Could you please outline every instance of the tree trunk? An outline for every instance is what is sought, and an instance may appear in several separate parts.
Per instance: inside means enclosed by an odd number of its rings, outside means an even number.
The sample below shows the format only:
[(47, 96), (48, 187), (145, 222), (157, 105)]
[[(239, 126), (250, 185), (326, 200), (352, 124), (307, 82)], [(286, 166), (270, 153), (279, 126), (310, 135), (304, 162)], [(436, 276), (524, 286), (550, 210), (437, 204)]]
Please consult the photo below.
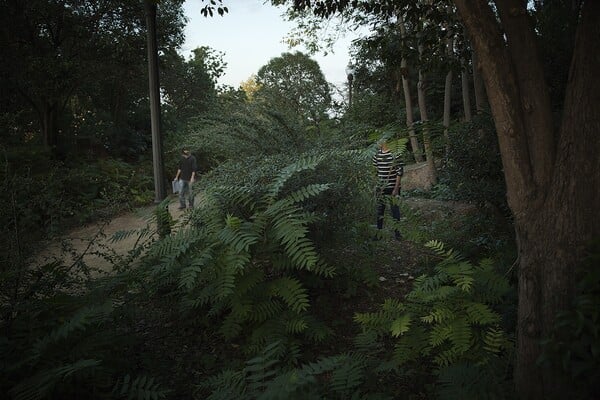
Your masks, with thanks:
[(548, 91), (536, 45), (536, 37), (524, 3), (519, 0), (495, 1), (503, 29), (498, 26), (496, 16), (486, 1), (454, 0), (468, 31), (479, 59), (498, 136), (507, 186), (508, 203), (514, 215), (519, 252), (519, 295), (515, 383), (520, 399), (549, 399), (568, 398), (572, 389), (567, 383), (567, 377), (557, 370), (543, 371), (535, 364), (540, 352), (539, 342), (551, 332), (556, 313), (567, 308), (571, 302), (574, 287), (573, 269), (581, 260), (584, 246), (599, 233), (600, 217), (593, 209), (600, 201), (600, 141), (597, 133), (600, 129), (600, 83), (594, 75), (600, 68), (600, 60), (597, 49), (600, 44), (600, 1), (586, 1), (583, 8), (569, 80), (561, 129), (553, 129)]
[[(409, 137), (414, 157), (416, 162), (421, 162), (423, 161), (420, 144), (414, 129), (413, 112), (412, 101), (410, 91), (409, 76), (406, 58), (403, 56), (401, 60), (401, 75), (405, 102), (406, 116), (406, 125), (409, 132)], [(402, 38), (406, 38), (406, 30), (403, 19), (399, 15), (398, 22)]]
[(162, 139), (160, 131), (160, 103), (159, 82), (158, 59), (156, 29), (156, 13), (157, 7), (156, 2), (149, 0), (145, 0), (146, 21), (147, 35), (148, 59), (149, 81), (149, 91), (151, 114), (152, 147), (155, 194), (155, 203), (159, 203), (167, 197), (164, 170), (162, 146)]
[(47, 102), (43, 105), (42, 122), (42, 133), (43, 143), (46, 149), (54, 152), (58, 143), (58, 128), (57, 121), (58, 117), (57, 112), (57, 105), (54, 103), (47, 103)]
[[(444, 95), (443, 118), (444, 133), (445, 143), (445, 153), (446, 157), (448, 156), (450, 143), (449, 132), (450, 119), (451, 103), (451, 97), (452, 85), (453, 73), (451, 69), (446, 74), (445, 82)], [(453, 55), (453, 39), (447, 39), (447, 54), (450, 60)]]
[[(435, 184), (437, 179), (437, 174), (436, 172), (430, 133), (428, 123), (429, 121), (427, 112), (425, 92), (425, 80), (424, 73), (420, 68), (418, 73), (419, 79), (417, 87), (418, 94), (419, 112), (421, 117), (423, 141), (428, 171), (431, 185)], [(420, 42), (418, 45), (419, 57), (421, 57), (423, 52), (423, 46)]]
[(474, 89), (475, 101), (476, 110), (478, 114), (484, 110), (488, 108), (488, 104), (487, 99), (485, 88), (483, 80), (481, 76), (480, 68), (477, 55), (477, 51), (473, 48), (472, 53), (473, 82)]
[[(461, 57), (461, 88), (463, 104), (464, 120), (466, 122), (470, 122), (472, 119), (471, 100), (470, 93), (469, 70), (468, 61), (465, 57)], [(463, 42), (463, 52), (467, 51), (467, 47), (465, 42)], [(463, 30), (465, 38), (468, 37), (468, 33)], [(473, 70), (475, 70), (475, 65), (473, 65)]]
[(470, 122), (472, 119), (471, 107), (470, 92), (470, 88), (469, 75), (468, 70), (467, 63), (463, 61), (463, 64), (461, 74), (461, 85), (463, 105), (464, 117), (465, 122)]

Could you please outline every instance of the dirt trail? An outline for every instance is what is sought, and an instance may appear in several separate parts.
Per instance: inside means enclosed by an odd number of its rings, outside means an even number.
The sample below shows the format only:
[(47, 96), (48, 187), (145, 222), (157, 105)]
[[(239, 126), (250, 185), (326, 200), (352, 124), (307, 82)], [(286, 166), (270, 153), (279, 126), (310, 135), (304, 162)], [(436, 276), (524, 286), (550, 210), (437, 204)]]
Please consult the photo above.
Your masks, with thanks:
[[(88, 265), (108, 272), (113, 265), (102, 254), (112, 254), (116, 256), (123, 256), (133, 249), (139, 236), (134, 234), (124, 239), (113, 242), (111, 239), (116, 232), (145, 228), (149, 224), (148, 220), (152, 216), (155, 206), (147, 206), (132, 212), (125, 212), (114, 217), (109, 222), (95, 222), (88, 225), (73, 229), (60, 238), (53, 241), (36, 257), (36, 263), (43, 263), (58, 259), (62, 259), (65, 264), (70, 264), (83, 254), (83, 261)], [(185, 212), (178, 209), (179, 204), (177, 198), (173, 197), (168, 207), (171, 215), (176, 223)]]
[[(35, 257), (37, 266), (60, 258), (65, 265), (70, 265), (80, 257), (89, 266), (107, 272), (112, 270), (113, 264), (105, 255), (115, 258), (124, 256), (135, 247), (138, 238), (138, 234), (133, 234), (126, 238), (116, 241), (111, 240), (114, 234), (121, 231), (129, 231), (146, 227), (150, 218), (155, 210), (155, 206), (148, 206), (132, 212), (125, 212), (113, 218), (107, 222), (96, 222), (70, 231), (60, 238), (54, 240), (46, 246), (42, 252)], [(408, 206), (421, 212), (425, 218), (431, 220), (442, 219), (455, 215), (461, 216), (475, 211), (474, 207), (463, 203), (442, 201), (418, 198), (404, 200)], [(185, 211), (178, 210), (179, 203), (176, 196), (172, 196), (168, 208), (171, 215), (175, 222), (175, 228)], [(197, 204), (202, 202), (201, 196), (196, 195)]]

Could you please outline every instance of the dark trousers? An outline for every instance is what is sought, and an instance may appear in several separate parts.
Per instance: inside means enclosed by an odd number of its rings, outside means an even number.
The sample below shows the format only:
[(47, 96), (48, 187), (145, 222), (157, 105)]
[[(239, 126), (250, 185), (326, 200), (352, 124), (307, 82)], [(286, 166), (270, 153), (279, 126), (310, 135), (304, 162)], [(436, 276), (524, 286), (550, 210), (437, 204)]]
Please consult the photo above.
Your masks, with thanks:
[[(378, 190), (377, 199), (377, 228), (382, 230), (383, 226), (384, 214), (387, 203), (390, 203), (390, 207), (392, 216), (396, 221), (400, 221), (400, 210), (398, 205), (390, 202), (390, 198), (388, 196), (392, 195), (393, 188), (387, 188), (382, 191)], [(396, 230), (394, 231), (396, 239), (400, 239), (401, 237), (400, 231)]]

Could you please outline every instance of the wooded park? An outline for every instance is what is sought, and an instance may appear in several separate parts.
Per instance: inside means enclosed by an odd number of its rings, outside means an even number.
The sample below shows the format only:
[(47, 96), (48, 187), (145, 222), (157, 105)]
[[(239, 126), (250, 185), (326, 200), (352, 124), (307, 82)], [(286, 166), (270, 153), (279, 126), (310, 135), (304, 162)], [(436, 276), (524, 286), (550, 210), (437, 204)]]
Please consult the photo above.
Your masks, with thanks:
[[(0, 144), (1, 160), (0, 255), (0, 391), (13, 400), (54, 399), (413, 399), (600, 399), (600, 51), (600, 0), (269, 0), (298, 28), (286, 39), (290, 50), (274, 57), (236, 88), (218, 82), (228, 69), (222, 50), (203, 45), (184, 56), (185, 0), (2, 0), (0, 18)], [(345, 85), (329, 83), (313, 54), (327, 50), (343, 31), (368, 32), (352, 42)], [(224, 20), (239, 3), (234, 0), (199, 0), (203, 17)], [(193, 207), (171, 191), (171, 179), (192, 158), (195, 176), (180, 175), (193, 192)], [(381, 173), (381, 153), (390, 158), (389, 172)]]

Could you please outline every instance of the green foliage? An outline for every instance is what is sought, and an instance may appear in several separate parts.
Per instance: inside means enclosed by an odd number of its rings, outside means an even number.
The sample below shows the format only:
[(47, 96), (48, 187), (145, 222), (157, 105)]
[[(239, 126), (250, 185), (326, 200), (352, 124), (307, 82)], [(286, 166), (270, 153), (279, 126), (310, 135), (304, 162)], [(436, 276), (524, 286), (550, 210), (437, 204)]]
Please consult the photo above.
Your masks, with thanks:
[(156, 382), (154, 378), (149, 378), (146, 376), (142, 376), (132, 379), (130, 375), (126, 375), (123, 379), (118, 381), (115, 385), (112, 394), (116, 398), (122, 398), (142, 400), (156, 400), (165, 398), (169, 391), (162, 388), (158, 382)]
[(189, 313), (205, 312), (209, 317), (218, 319), (222, 336), (229, 339), (238, 338), (246, 341), (250, 352), (267, 342), (281, 336), (303, 335), (322, 324), (308, 314), (310, 304), (308, 290), (304, 281), (305, 275), (329, 278), (336, 272), (319, 255), (309, 233), (309, 226), (314, 220), (314, 215), (303, 208), (306, 203), (329, 190), (328, 184), (310, 184), (286, 193), (286, 184), (294, 176), (304, 171), (314, 170), (322, 161), (322, 157), (308, 157), (299, 160), (280, 171), (269, 184), (252, 193), (239, 186), (215, 186), (206, 188), (201, 206), (195, 209), (189, 224), (152, 246), (144, 258), (151, 291), (168, 290), (181, 299), (182, 310)]
[(85, 222), (92, 218), (102, 217), (121, 210), (125, 207), (146, 204), (152, 199), (151, 180), (148, 176), (149, 165), (145, 163), (137, 167), (118, 160), (100, 160), (93, 162), (77, 159), (64, 163), (52, 161), (43, 158), (43, 153), (28, 160), (20, 159), (20, 153), (12, 151), (5, 153), (6, 161), (0, 175), (3, 190), (0, 195), (2, 202), (11, 206), (0, 211), (0, 224), (5, 227), (31, 233), (33, 238), (38, 238), (50, 233), (55, 233), (69, 224)]
[(253, 399), (270, 400), (299, 399), (314, 400), (327, 398), (336, 399), (388, 399), (392, 398), (375, 391), (367, 393), (360, 390), (360, 386), (364, 384), (367, 374), (367, 364), (363, 356), (355, 353), (350, 353), (327, 357), (295, 367), (287, 365), (282, 358), (285, 349), (280, 342), (275, 342), (266, 346), (258, 356), (247, 361), (245, 367), (240, 371), (227, 370), (209, 379), (200, 386), (200, 390), (207, 389), (211, 391), (206, 400), (229, 399)]
[(508, 214), (508, 208), (505, 195), (506, 191), (501, 159), (493, 122), (488, 115), (481, 115), (474, 118), (472, 123), (456, 125), (449, 133), (450, 138), (448, 155), (443, 164), (439, 182), (451, 190), (446, 192), (443, 197), (449, 199), (467, 201), (482, 205), (490, 204)]
[(323, 75), (317, 62), (301, 52), (284, 53), (279, 57), (275, 57), (259, 70), (256, 79), (260, 87), (255, 96), (258, 101), (265, 102), (271, 106), (286, 112), (291, 112), (317, 128), (321, 120), (327, 119), (326, 114), (331, 105), (331, 98), (329, 86)]
[[(46, 144), (59, 158), (66, 159), (83, 150), (92, 152), (96, 155), (109, 153), (116, 155), (136, 158), (148, 143), (142, 136), (148, 125), (142, 116), (147, 112), (147, 82), (145, 45), (146, 41), (143, 3), (117, 0), (103, 1), (94, 0), (84, 3), (70, 0), (58, 3), (46, 0), (33, 0), (22, 4), (6, 3), (1, 17), (2, 35), (0, 66), (0, 85), (4, 93), (13, 93), (5, 98), (8, 111), (19, 110), (21, 115), (0, 132), (0, 142), (5, 143), (9, 132), (18, 132), (10, 141), (25, 144)], [(158, 40), (167, 52), (173, 51), (183, 43), (184, 18), (181, 0), (160, 1), (158, 16)]]
[[(383, 338), (388, 335), (396, 339), (393, 361), (397, 366), (415, 365), (427, 362), (435, 366), (440, 391), (450, 393), (454, 391), (459, 392), (467, 381), (472, 388), (478, 387), (483, 392), (490, 391), (500, 396), (503, 381), (507, 377), (498, 374), (497, 366), (507, 362), (506, 357), (513, 346), (501, 326), (501, 316), (493, 308), (503, 300), (510, 288), (505, 278), (495, 272), (492, 261), (487, 259), (475, 265), (465, 260), (454, 251), (445, 249), (441, 242), (431, 241), (427, 245), (441, 261), (435, 266), (435, 274), (431, 276), (423, 275), (416, 279), (412, 291), (406, 296), (406, 302), (388, 299), (378, 312), (356, 314), (355, 319), (364, 328), (360, 343), (363, 348), (371, 346), (377, 337)], [(479, 374), (486, 379), (472, 381), (469, 377)]]
[[(60, 398), (85, 398), (94, 399), (109, 398), (152, 399), (164, 398), (167, 391), (151, 378), (137, 378), (131, 382), (128, 376), (120, 378), (121, 372), (136, 369), (124, 352), (114, 349), (126, 349), (133, 344), (133, 337), (121, 334), (115, 325), (124, 315), (123, 303), (111, 299), (101, 302), (108, 297), (101, 291), (93, 291), (87, 296), (70, 295), (55, 289), (52, 297), (23, 297), (16, 307), (12, 307), (12, 315), (3, 320), (0, 340), (2, 355), (0, 362), (3, 377), (0, 387), (12, 400), (30, 400)], [(3, 315), (7, 315), (3, 306)]]

